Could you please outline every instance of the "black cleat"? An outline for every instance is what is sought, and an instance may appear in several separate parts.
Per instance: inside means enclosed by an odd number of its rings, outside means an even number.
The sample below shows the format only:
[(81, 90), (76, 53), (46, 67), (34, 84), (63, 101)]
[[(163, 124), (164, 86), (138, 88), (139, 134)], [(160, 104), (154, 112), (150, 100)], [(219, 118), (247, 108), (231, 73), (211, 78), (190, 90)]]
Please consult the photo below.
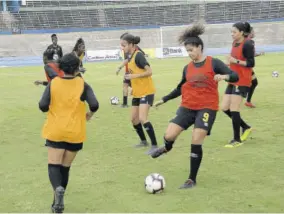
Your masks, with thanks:
[(52, 212), (55, 213), (63, 213), (64, 209), (64, 195), (65, 189), (61, 186), (60, 186), (56, 188), (55, 193), (55, 199), (54, 203), (52, 207)]
[(189, 179), (187, 180), (186, 180), (184, 184), (179, 187), (179, 189), (183, 189), (194, 188), (192, 187), (196, 186), (196, 182), (192, 181), (194, 180)]
[(153, 154), (151, 153), (156, 150), (158, 147), (157, 145), (152, 145), (149, 151), (146, 152), (147, 155)]
[(148, 142), (145, 140), (146, 141), (142, 141), (138, 144), (134, 146), (137, 148), (146, 147), (148, 146)]
[(167, 151), (165, 147), (161, 147), (159, 148), (153, 149), (149, 155), (153, 156), (152, 157), (152, 158), (156, 158), (162, 155), (163, 154), (167, 153)]

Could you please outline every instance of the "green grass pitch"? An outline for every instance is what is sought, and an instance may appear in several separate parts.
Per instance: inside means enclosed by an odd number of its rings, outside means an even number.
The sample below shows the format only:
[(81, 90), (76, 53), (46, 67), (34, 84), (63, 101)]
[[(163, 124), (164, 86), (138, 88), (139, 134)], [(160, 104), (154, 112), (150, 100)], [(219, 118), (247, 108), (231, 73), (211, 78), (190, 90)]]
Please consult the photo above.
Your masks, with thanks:
[[(84, 64), (87, 69), (84, 78), (93, 88), (100, 103), (100, 108), (96, 115), (87, 126), (87, 140), (84, 144), (84, 148), (78, 155), (70, 171), (70, 179), (65, 198), (66, 212), (211, 212), (284, 212), (284, 166), (284, 127), (283, 122), (284, 90), (283, 85), (284, 54), (269, 54), (257, 58), (255, 70), (259, 81), (253, 100), (258, 108), (250, 109), (243, 107), (241, 115), (254, 129), (252, 136), (243, 146), (233, 149), (223, 148), (232, 137), (232, 129), (231, 122), (223, 113), (219, 112), (210, 137), (205, 140), (203, 160), (197, 179), (199, 184), (194, 189), (182, 190), (177, 189), (188, 177), (191, 129), (183, 133), (177, 140), (174, 148), (169, 154), (154, 160), (144, 154), (146, 149), (134, 149), (133, 145), (139, 142), (130, 122), (130, 109), (124, 109), (110, 105), (110, 96), (118, 96), (121, 100), (122, 88), (122, 74), (116, 77), (115, 72), (118, 62)], [(46, 116), (38, 108), (38, 102), (45, 87), (32, 85), (34, 80), (45, 79), (42, 66), (38, 67), (0, 68), (0, 127), (1, 131), (0, 146), (0, 212), (49, 212), (52, 199), (52, 190), (48, 179), (47, 166), (47, 151), (40, 133)], [(154, 80), (157, 90), (155, 101), (172, 90), (180, 80), (183, 67), (190, 60), (187, 58), (163, 59), (150, 59)], [(157, 110), (152, 108), (149, 117), (155, 128), (159, 144), (163, 144), (163, 135), (170, 119), (174, 116), (180, 102), (180, 97), (162, 106)], [(157, 195), (148, 195), (144, 189), (144, 177), (153, 172), (161, 173), (165, 178), (167, 185), (164, 193)], [(226, 84), (221, 82), (219, 89), (221, 98)], [(279, 78), (272, 78), (271, 73), (275, 70), (280, 72)]]

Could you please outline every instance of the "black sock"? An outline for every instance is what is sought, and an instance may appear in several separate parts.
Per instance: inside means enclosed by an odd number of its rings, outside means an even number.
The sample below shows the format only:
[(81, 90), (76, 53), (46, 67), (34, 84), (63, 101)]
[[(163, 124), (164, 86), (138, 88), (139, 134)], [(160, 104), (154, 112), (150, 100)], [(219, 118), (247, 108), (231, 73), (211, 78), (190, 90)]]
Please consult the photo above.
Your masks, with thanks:
[(202, 159), (203, 153), (202, 149), (202, 145), (198, 145), (192, 144), (191, 146), (190, 163), (190, 172), (189, 179), (193, 180), (192, 181), (196, 182), (196, 179), (197, 175)]
[(123, 105), (127, 105), (128, 101), (128, 96), (123, 96)]
[[(250, 128), (251, 127), (247, 124), (241, 119), (240, 126), (245, 130)], [(232, 117), (231, 112), (230, 110), (225, 110), (227, 111), (222, 111), (231, 118)]]
[(138, 123), (140, 124), (134, 125), (133, 126), (135, 129), (141, 141), (146, 141), (146, 137), (144, 133), (143, 128), (141, 124), (142, 123)]
[(258, 80), (257, 79), (253, 79), (255, 80), (252, 80), (252, 84), (249, 90), (247, 97), (247, 102), (251, 102), (252, 94), (253, 96), (254, 91), (258, 84)]
[(143, 125), (147, 132), (149, 137), (151, 140), (151, 144), (156, 146), (157, 144), (157, 142), (154, 129), (151, 123), (152, 122), (147, 122), (143, 124)]
[(62, 178), (60, 170), (61, 166), (62, 165), (52, 164), (48, 164), (48, 172), (50, 181), (54, 190), (59, 186), (61, 186), (61, 182)]
[(168, 152), (172, 149), (174, 142), (175, 141), (169, 141), (165, 139), (165, 136), (164, 138), (164, 144), (167, 151)]
[(64, 187), (65, 190), (68, 184), (69, 179), (69, 175), (70, 167), (63, 166), (62, 165), (60, 169), (62, 178), (61, 182), (61, 186)]
[(234, 133), (234, 140), (241, 142), (240, 141), (240, 128), (241, 120), (240, 113), (238, 112), (231, 112), (232, 117), (232, 121)]

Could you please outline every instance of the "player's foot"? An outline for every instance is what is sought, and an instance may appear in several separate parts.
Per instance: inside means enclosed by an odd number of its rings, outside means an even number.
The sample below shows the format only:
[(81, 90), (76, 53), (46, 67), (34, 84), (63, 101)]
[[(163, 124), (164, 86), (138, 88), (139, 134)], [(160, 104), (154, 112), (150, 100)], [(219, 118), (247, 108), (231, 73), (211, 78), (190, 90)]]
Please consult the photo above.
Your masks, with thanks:
[(52, 207), (52, 212), (55, 213), (63, 213), (64, 209), (64, 193), (65, 191), (63, 187), (61, 186), (60, 186), (56, 188), (55, 193), (55, 198), (54, 205)]
[(196, 186), (196, 182), (192, 181), (194, 180), (189, 179), (187, 180), (186, 180), (184, 184), (179, 187), (179, 189), (186, 189), (191, 188), (195, 186)]
[(245, 105), (246, 106), (250, 108), (255, 108), (256, 106), (250, 102), (246, 102)]
[(149, 151), (146, 152), (147, 155), (153, 154), (151, 153), (156, 150), (158, 147), (157, 145), (152, 145)]
[(167, 153), (167, 151), (165, 147), (159, 147), (161, 148), (157, 148), (151, 151), (152, 152), (148, 154), (152, 156), (152, 158), (156, 158), (162, 155), (163, 154)]
[(119, 107), (124, 108), (128, 108), (130, 106), (123, 104)]
[(232, 148), (240, 146), (243, 144), (241, 141), (239, 141), (232, 139), (234, 140), (231, 140), (226, 146), (225, 144), (225, 148)]
[(146, 147), (148, 146), (148, 142), (145, 140), (146, 141), (142, 141), (138, 144), (134, 146), (137, 148)]
[(249, 129), (245, 129), (244, 128), (243, 133), (241, 136), (241, 140), (242, 142), (246, 140), (247, 140), (247, 139), (251, 133), (252, 132), (252, 128), (247, 128)]

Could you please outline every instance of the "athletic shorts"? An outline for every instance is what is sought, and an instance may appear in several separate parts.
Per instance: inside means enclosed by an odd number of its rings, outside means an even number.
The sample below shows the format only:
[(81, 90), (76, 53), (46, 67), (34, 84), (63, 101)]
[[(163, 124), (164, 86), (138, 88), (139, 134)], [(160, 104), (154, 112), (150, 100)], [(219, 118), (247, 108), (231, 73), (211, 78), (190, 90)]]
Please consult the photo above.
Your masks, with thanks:
[(83, 147), (83, 143), (76, 143), (60, 142), (56, 142), (48, 140), (46, 140), (45, 146), (58, 149), (62, 149), (74, 152), (81, 150)]
[(124, 78), (123, 81), (124, 84), (128, 84), (130, 88), (131, 86), (131, 80), (128, 80)]
[(237, 86), (230, 84), (229, 83), (225, 91), (225, 94), (232, 95), (238, 95), (243, 97), (244, 99), (247, 95), (249, 90), (249, 87), (245, 86)]
[(182, 107), (179, 107), (176, 113), (176, 117), (171, 120), (170, 122), (171, 122), (178, 125), (184, 129), (185, 130), (186, 130), (191, 126), (194, 124), (194, 128), (199, 128), (208, 131), (207, 135), (211, 135), (210, 134), (218, 111), (209, 109), (193, 110), (189, 109), (181, 106)]
[(133, 98), (132, 101), (132, 106), (139, 106), (141, 104), (147, 104), (151, 106), (153, 105), (154, 99), (154, 94), (150, 94), (140, 98)]

